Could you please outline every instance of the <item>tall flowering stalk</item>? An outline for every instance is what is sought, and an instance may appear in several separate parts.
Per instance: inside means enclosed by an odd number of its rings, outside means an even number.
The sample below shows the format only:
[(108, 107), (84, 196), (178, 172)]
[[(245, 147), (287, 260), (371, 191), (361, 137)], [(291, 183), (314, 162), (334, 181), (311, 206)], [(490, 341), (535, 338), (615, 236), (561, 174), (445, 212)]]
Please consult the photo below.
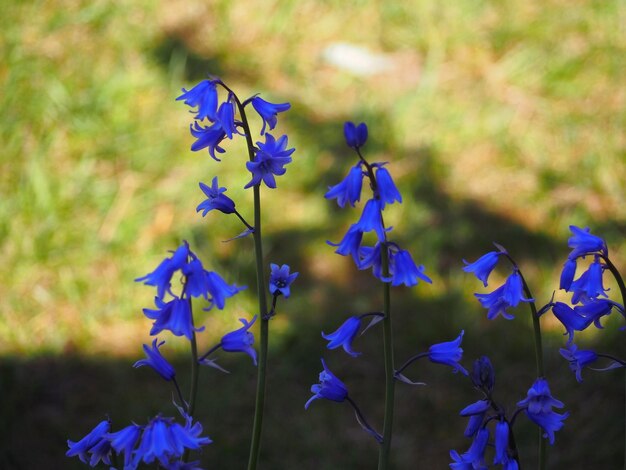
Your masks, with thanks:
[[(340, 243), (328, 243), (336, 247), (336, 253), (352, 257), (359, 270), (371, 268), (375, 277), (382, 281), (382, 311), (350, 317), (334, 333), (321, 335), (329, 341), (328, 349), (342, 348), (353, 357), (360, 355), (352, 349), (352, 343), (366, 318), (373, 317), (367, 329), (374, 324), (383, 321), (383, 350), (385, 369), (385, 398), (383, 431), (381, 435), (366, 421), (363, 414), (349, 395), (345, 386), (331, 373), (323, 360), (324, 370), (320, 375), (320, 383), (311, 387), (314, 397), (306, 403), (306, 409), (313, 399), (324, 398), (334, 401), (347, 401), (354, 409), (357, 421), (364, 429), (380, 443), (378, 469), (386, 469), (389, 465), (394, 413), (395, 374), (391, 303), (391, 286), (405, 285), (410, 287), (418, 284), (419, 280), (432, 282), (423, 272), (423, 266), (416, 266), (410, 254), (387, 237), (391, 229), (384, 224), (383, 212), (387, 205), (402, 202), (402, 198), (383, 162), (369, 163), (360, 151), (367, 141), (368, 129), (364, 123), (356, 125), (348, 121), (343, 128), (347, 145), (355, 151), (358, 159), (344, 180), (329, 189), (324, 197), (335, 200), (341, 208), (348, 204), (354, 207), (361, 198), (364, 178), (368, 181), (372, 194), (365, 203), (359, 220), (350, 227)], [(363, 245), (364, 235), (373, 231), (377, 239), (373, 246)]]
[[(266, 292), (265, 262), (263, 252), (261, 217), (261, 184), (269, 188), (276, 188), (276, 176), (283, 175), (286, 171), (285, 165), (291, 162), (291, 154), (296, 150), (287, 148), (287, 136), (283, 135), (277, 139), (267, 131), (273, 131), (277, 123), (277, 114), (286, 111), (291, 107), (289, 103), (271, 103), (255, 95), (243, 101), (225, 84), (219, 79), (205, 80), (190, 90), (186, 91), (178, 98), (193, 107), (197, 107), (196, 121), (191, 127), (191, 133), (197, 140), (192, 146), (192, 150), (206, 149), (215, 160), (219, 160), (215, 154), (226, 152), (220, 145), (225, 138), (232, 139), (237, 133), (244, 136), (248, 151), (248, 161), (245, 166), (252, 176), (245, 188), (253, 188), (253, 223), (249, 224), (235, 209), (234, 205), (224, 199), (223, 190), (219, 188), (215, 179), (212, 188), (200, 186), (208, 197), (205, 205), (197, 207), (205, 213), (213, 208), (225, 213), (235, 213), (246, 227), (245, 231), (236, 238), (252, 234), (254, 241), (258, 307), (260, 322), (257, 389), (255, 403), (255, 410), (248, 466), (249, 470), (256, 469), (260, 451), (266, 383), (269, 336), (269, 321), (275, 313), (276, 302), (282, 291), (274, 290), (274, 271), (270, 280), (270, 291), (273, 297), (272, 308), (268, 307)], [(260, 135), (265, 137), (265, 142), (257, 142), (255, 147), (246, 111), (249, 104), (263, 121)], [(228, 98), (218, 106), (218, 86), (226, 91)], [(205, 127), (199, 122), (206, 118), (211, 124)], [(290, 284), (298, 273), (294, 274), (285, 281)]]

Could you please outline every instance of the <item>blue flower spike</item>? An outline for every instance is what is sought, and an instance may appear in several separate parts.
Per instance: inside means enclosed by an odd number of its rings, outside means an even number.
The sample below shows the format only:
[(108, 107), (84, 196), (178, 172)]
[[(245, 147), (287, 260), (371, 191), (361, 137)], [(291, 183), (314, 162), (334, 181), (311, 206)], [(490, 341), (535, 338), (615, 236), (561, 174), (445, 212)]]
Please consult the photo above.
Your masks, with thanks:
[(311, 391), (314, 395), (306, 402), (305, 408), (306, 410), (315, 399), (325, 399), (337, 402), (343, 402), (348, 396), (348, 392), (346, 387), (328, 368), (324, 360), (322, 359), (323, 370), (319, 375), (319, 384), (315, 384), (311, 387)]
[(428, 357), (431, 362), (438, 363), (450, 366), (453, 368), (455, 373), (460, 371), (464, 375), (468, 376), (469, 374), (467, 370), (458, 363), (462, 359), (463, 349), (460, 347), (464, 333), (462, 330), (458, 337), (452, 341), (439, 343), (431, 346), (428, 351)]
[(262, 119), (263, 123), (260, 135), (266, 134), (265, 133), (266, 124), (269, 128), (269, 130), (273, 130), (277, 123), (277, 114), (289, 110), (291, 106), (290, 103), (273, 103), (266, 101), (259, 97), (257, 96), (252, 98), (251, 103), (253, 107)]

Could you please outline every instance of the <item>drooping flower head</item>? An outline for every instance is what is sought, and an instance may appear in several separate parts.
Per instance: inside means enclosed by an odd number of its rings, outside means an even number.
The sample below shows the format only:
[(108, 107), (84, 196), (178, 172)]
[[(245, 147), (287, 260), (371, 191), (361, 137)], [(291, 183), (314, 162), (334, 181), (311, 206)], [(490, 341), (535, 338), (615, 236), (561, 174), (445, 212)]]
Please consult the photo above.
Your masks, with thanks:
[(483, 356), (474, 361), (472, 371), (470, 374), (470, 378), (475, 387), (481, 390), (484, 390), (490, 393), (492, 392), (495, 384), (495, 372), (490, 360), (487, 356)]
[(361, 123), (357, 126), (351, 122), (346, 122), (344, 125), (344, 136), (346, 140), (347, 145), (352, 148), (357, 149), (363, 146), (367, 140), (368, 136), (368, 131), (367, 127), (365, 123)]
[(460, 455), (454, 449), (450, 453), (453, 463), (449, 464), (450, 468), (454, 470), (485, 470), (488, 468), (485, 464), (484, 455), (487, 444), (489, 440), (489, 430), (486, 428), (481, 428), (476, 434), (474, 439), (468, 451)]
[(252, 359), (255, 365), (257, 365), (257, 353), (253, 347), (254, 341), (254, 335), (249, 330), (256, 321), (257, 317), (256, 314), (250, 322), (244, 319), (239, 320), (244, 326), (223, 336), (220, 343), (223, 351), (230, 352), (243, 352), (249, 355)]
[(347, 389), (343, 382), (336, 377), (327, 367), (323, 359), (321, 361), (324, 369), (319, 375), (319, 384), (315, 384), (311, 387), (311, 391), (314, 395), (306, 402), (305, 409), (307, 409), (314, 400), (323, 398), (333, 401), (340, 402), (344, 401), (348, 395)]
[(329, 188), (328, 192), (324, 195), (326, 199), (336, 199), (339, 207), (343, 208), (347, 202), (353, 207), (360, 199), (362, 187), (362, 182), (364, 174), (362, 168), (362, 162), (359, 161), (356, 165), (352, 167), (346, 178), (336, 185)]
[(234, 117), (234, 109), (233, 104), (229, 101), (225, 101), (220, 107), (215, 118), (215, 122), (209, 126), (202, 126), (198, 120), (190, 125), (190, 131), (192, 135), (197, 140), (191, 145), (191, 150), (195, 152), (206, 148), (213, 159), (220, 162), (220, 159), (216, 157), (215, 152), (222, 153), (226, 152), (220, 145), (224, 138), (232, 139), (233, 134), (237, 132)]
[(159, 374), (165, 381), (171, 381), (175, 376), (175, 370), (171, 364), (161, 355), (159, 348), (166, 342), (164, 341), (158, 342), (158, 338), (155, 338), (151, 347), (145, 344), (142, 346), (146, 355), (146, 359), (139, 360), (132, 366), (136, 368), (144, 366), (149, 366)]
[(572, 303), (575, 304), (581, 301), (588, 302), (596, 299), (601, 296), (608, 297), (606, 293), (608, 289), (604, 289), (602, 277), (604, 268), (597, 257), (596, 257), (587, 270), (577, 279), (571, 282), (567, 290), (573, 293), (572, 298)]
[(166, 303), (158, 297), (155, 297), (156, 310), (144, 308), (143, 312), (146, 317), (154, 321), (153, 325), (150, 332), (152, 336), (157, 335), (164, 330), (170, 331), (176, 336), (184, 336), (191, 340), (193, 336), (193, 332), (203, 331), (205, 327), (195, 328), (192, 322), (192, 313), (188, 299), (181, 299), (177, 297)]
[(486, 288), (488, 284), (488, 278), (491, 273), (497, 264), (500, 256), (505, 253), (493, 251), (484, 255), (472, 264), (464, 260), (463, 261), (466, 265), (463, 269), (464, 272), (474, 273), (477, 278), (482, 281)]
[(337, 348), (342, 347), (346, 353), (354, 357), (356, 357), (361, 354), (352, 350), (352, 342), (355, 338), (361, 326), (361, 318), (359, 317), (352, 316), (345, 321), (336, 331), (327, 335), (322, 332), (322, 337), (328, 341), (329, 341), (327, 348), (332, 350)]
[(211, 121), (215, 120), (216, 116), (218, 97), (216, 86), (219, 80), (204, 80), (199, 83), (189, 90), (182, 88), (183, 93), (175, 99), (178, 101), (184, 100), (184, 104), (193, 108), (197, 106), (197, 113), (195, 117), (198, 120), (202, 120), (206, 118)]
[(371, 199), (366, 202), (359, 220), (354, 226), (362, 232), (366, 233), (371, 231), (375, 231), (378, 237), (378, 241), (382, 242), (386, 240), (385, 233), (387, 231), (384, 227), (382, 219), (382, 210), (381, 201), (378, 199)]
[(605, 241), (601, 238), (591, 234), (588, 227), (582, 229), (573, 225), (569, 226), (572, 235), (568, 240), (568, 246), (573, 249), (569, 255), (569, 259), (573, 259), (590, 254), (600, 253), (608, 257), (608, 249)]
[(561, 274), (560, 279), (560, 283), (559, 288), (564, 290), (569, 291), (571, 286), (574, 279), (575, 274), (577, 266), (576, 261), (568, 258), (568, 259), (564, 264)]
[(157, 287), (157, 295), (161, 300), (167, 292), (171, 293), (171, 280), (174, 273), (182, 268), (188, 261), (188, 257), (190, 252), (188, 244), (185, 242), (175, 250), (171, 257), (167, 258), (160, 263), (154, 271), (142, 277), (135, 279), (136, 282), (143, 282), (148, 285)]
[(547, 381), (543, 378), (538, 378), (528, 391), (527, 398), (517, 403), (517, 407), (524, 408), (529, 419), (542, 428), (544, 432), (544, 437), (548, 438), (551, 445), (554, 443), (554, 433), (563, 427), (563, 421), (569, 416), (568, 412), (561, 414), (552, 411), (552, 407), (563, 408), (564, 404), (560, 401), (552, 397)]
[(395, 202), (402, 203), (402, 197), (395, 184), (388, 170), (381, 165), (383, 164), (375, 164), (371, 166), (376, 165), (376, 171), (375, 175), (377, 186), (377, 192), (381, 202), (381, 207), (383, 210), (386, 204), (392, 204)]
[(469, 372), (458, 363), (462, 359), (463, 349), (460, 347), (464, 333), (462, 330), (458, 337), (452, 341), (439, 343), (431, 346), (428, 351), (428, 355), (430, 362), (439, 363), (453, 367), (454, 372), (460, 372), (467, 376)]
[(286, 111), (291, 107), (290, 103), (273, 103), (266, 101), (256, 95), (251, 101), (252, 105), (264, 122), (260, 133), (261, 135), (265, 134), (266, 124), (269, 128), (269, 130), (273, 130), (277, 123), (277, 114)]
[(113, 448), (118, 455), (124, 454), (124, 469), (137, 467), (138, 461), (134, 462), (134, 449), (137, 444), (142, 433), (143, 427), (135, 424), (132, 424), (119, 431), (112, 433), (107, 433), (106, 437), (110, 442), (111, 447)]
[(295, 150), (295, 148), (287, 149), (287, 136), (283, 135), (277, 141), (271, 134), (265, 133), (266, 143), (257, 142), (258, 149), (255, 156), (254, 161), (249, 161), (245, 163), (247, 168), (252, 174), (252, 180), (246, 184), (244, 188), (248, 188), (258, 184), (262, 181), (270, 188), (276, 188), (275, 176), (283, 175), (286, 171), (284, 166), (292, 161), (290, 156)]
[(210, 305), (205, 310), (209, 310), (215, 306), (221, 311), (225, 306), (225, 300), (235, 295), (239, 292), (246, 289), (246, 286), (238, 286), (234, 284), (228, 284), (217, 272), (211, 271), (205, 271), (206, 277), (206, 287), (210, 297)]
[(495, 451), (494, 464), (500, 464), (505, 465), (509, 460), (508, 452), (509, 444), (510, 430), (508, 422), (505, 420), (501, 420), (496, 423), (495, 430)]
[(594, 351), (590, 350), (579, 350), (575, 344), (571, 343), (566, 346), (568, 347), (559, 349), (560, 354), (569, 362), (569, 366), (572, 371), (575, 372), (577, 382), (582, 382), (582, 369), (588, 365), (596, 361), (598, 357)]
[(517, 306), (520, 301), (531, 302), (534, 300), (523, 297), (523, 286), (521, 276), (517, 270), (514, 270), (512, 274), (509, 276), (504, 284), (489, 294), (474, 294), (478, 299), (483, 307), (488, 309), (487, 317), (490, 321), (499, 315), (508, 320), (514, 319), (514, 315), (507, 313), (507, 308)]
[(210, 210), (216, 210), (226, 214), (230, 214), (235, 212), (235, 202), (227, 196), (223, 194), (227, 189), (224, 187), (219, 187), (218, 178), (214, 177), (210, 187), (201, 182), (199, 184), (200, 188), (206, 196), (208, 198), (199, 204), (196, 209), (197, 212), (202, 211), (203, 218)]
[(93, 467), (101, 460), (107, 465), (111, 465), (111, 447), (106, 435), (110, 429), (110, 422), (107, 420), (103, 420), (78, 442), (74, 442), (70, 440), (67, 441), (69, 449), (66, 453), (66, 457), (78, 456), (81, 461)]
[(394, 286), (404, 285), (410, 287), (417, 285), (420, 279), (421, 280), (428, 283), (432, 283), (432, 281), (424, 272), (424, 265), (416, 266), (416, 265), (408, 251), (399, 248), (396, 250), (390, 250), (389, 261), (389, 270), (391, 278), (391, 284)]
[(357, 267), (360, 266), (360, 256), (361, 244), (363, 233), (357, 224), (352, 224), (342, 239), (339, 243), (335, 243), (328, 241), (326, 242), (330, 245), (336, 247), (335, 253), (344, 256), (351, 255)]
[(282, 295), (287, 299), (290, 295), (290, 286), (299, 274), (298, 272), (290, 273), (290, 268), (286, 263), (279, 267), (277, 264), (271, 263), (271, 269), (269, 285), (269, 293), (276, 296), (278, 295)]
[(464, 437), (473, 437), (482, 425), (485, 416), (491, 405), (490, 400), (480, 400), (467, 406), (459, 414), (464, 417), (470, 417), (464, 433)]

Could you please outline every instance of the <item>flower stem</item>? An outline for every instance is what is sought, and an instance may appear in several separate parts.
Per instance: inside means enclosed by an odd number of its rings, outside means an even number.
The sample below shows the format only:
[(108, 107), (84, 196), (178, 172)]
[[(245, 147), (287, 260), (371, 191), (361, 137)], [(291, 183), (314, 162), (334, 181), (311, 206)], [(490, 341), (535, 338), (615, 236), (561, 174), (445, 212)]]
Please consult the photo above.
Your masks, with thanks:
[[(390, 301), (390, 282), (383, 282), (383, 311), (384, 315), (383, 324), (384, 353), (385, 373), (385, 409), (383, 431), (383, 441), (380, 446), (379, 455), (378, 470), (384, 470), (388, 468), (392, 436), (394, 405), (395, 377), (394, 362), (393, 342)], [(387, 243), (383, 241), (381, 248), (381, 256), (382, 274), (384, 278), (389, 278), (389, 257)]]
[[(194, 324), (193, 313), (191, 302), (191, 298), (188, 298), (189, 306), (191, 314), (192, 337), (190, 341), (192, 361), (191, 368), (191, 377), (190, 396), (187, 408), (187, 414), (189, 417), (193, 417), (197, 395), (199, 372), (198, 353), (196, 336)], [(189, 455), (189, 449), (186, 449), (183, 455), (183, 462), (187, 462)], [(177, 383), (176, 386), (178, 388)]]
[[(265, 291), (266, 287), (263, 265), (263, 255), (261, 229), (261, 215), (260, 184), (253, 186), (254, 210), (254, 230), (253, 234), (255, 253), (257, 285), (257, 294), (259, 306), (260, 322), (260, 329), (257, 386), (255, 404), (255, 409), (251, 445), (248, 464), (248, 470), (256, 469), (259, 456), (265, 398), (267, 361), (269, 336), (269, 325), (268, 310)], [(250, 161), (254, 161), (255, 154), (250, 129), (245, 112), (244, 106), (236, 95), (225, 84), (221, 85), (231, 93), (237, 105), (246, 139)]]
[[(610, 260), (607, 256), (601, 255), (601, 257), (604, 261), (618, 284), (622, 298), (622, 305), (626, 308), (626, 286), (623, 279), (614, 264)], [(625, 420), (625, 431), (624, 454), (624, 463), (623, 468), (626, 470), (626, 373), (625, 376), (624, 388), (625, 392), (624, 394)]]

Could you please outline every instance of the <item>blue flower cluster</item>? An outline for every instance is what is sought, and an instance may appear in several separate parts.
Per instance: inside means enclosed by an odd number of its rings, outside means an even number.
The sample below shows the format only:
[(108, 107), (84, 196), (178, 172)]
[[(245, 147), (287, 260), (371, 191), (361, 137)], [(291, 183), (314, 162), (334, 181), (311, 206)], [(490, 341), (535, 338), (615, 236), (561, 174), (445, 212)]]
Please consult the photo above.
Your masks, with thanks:
[(78, 456), (81, 461), (94, 467), (101, 461), (111, 467), (113, 455), (123, 457), (123, 470), (135, 470), (141, 463), (148, 464), (157, 463), (161, 467), (167, 469), (196, 469), (198, 462), (184, 463), (181, 459), (187, 450), (199, 450), (204, 446), (212, 442), (209, 438), (201, 436), (203, 429), (201, 424), (193, 421), (191, 417), (184, 415), (185, 424), (181, 425), (172, 418), (165, 418), (159, 415), (154, 418), (146, 425), (132, 424), (116, 432), (111, 432), (111, 423), (107, 420), (100, 422), (97, 426), (78, 442), (68, 441), (68, 449), (66, 456), (71, 457)]

